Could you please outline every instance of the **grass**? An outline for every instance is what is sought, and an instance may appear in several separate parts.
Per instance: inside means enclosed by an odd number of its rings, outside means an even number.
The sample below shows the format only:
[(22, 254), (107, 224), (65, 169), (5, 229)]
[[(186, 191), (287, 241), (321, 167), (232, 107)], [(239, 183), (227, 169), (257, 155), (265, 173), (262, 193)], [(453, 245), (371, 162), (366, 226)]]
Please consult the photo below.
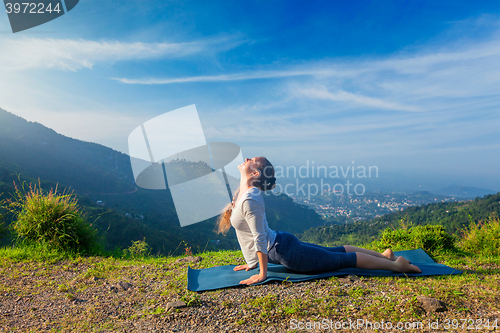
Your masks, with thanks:
[[(446, 303), (449, 309), (448, 316), (474, 317), (480, 308), (492, 313), (499, 310), (498, 299), (500, 292), (500, 271), (498, 257), (471, 254), (463, 256), (444, 255), (442, 262), (464, 270), (464, 274), (449, 276), (427, 277), (413, 279), (384, 277), (368, 278), (361, 277), (359, 282), (350, 284), (339, 283), (337, 278), (310, 281), (308, 290), (303, 295), (283, 297), (281, 290), (293, 289), (295, 284), (285, 283), (272, 284), (266, 295), (255, 297), (245, 296), (232, 301), (219, 299), (220, 291), (194, 293), (186, 290), (185, 263), (173, 264), (178, 257), (160, 257), (122, 258), (95, 256), (71, 256), (61, 257), (61, 253), (36, 251), (30, 259), (27, 249), (19, 256), (20, 248), (2, 248), (0, 252), (0, 273), (13, 283), (0, 285), (0, 291), (25, 296), (52, 291), (56, 300), (65, 300), (70, 302), (96, 290), (105, 283), (112, 284), (125, 279), (132, 280), (135, 287), (133, 294), (124, 294), (112, 307), (117, 308), (124, 303), (135, 304), (132, 308), (122, 313), (123, 318), (130, 318), (135, 321), (150, 320), (154, 317), (169, 318), (183, 313), (165, 309), (166, 302), (174, 299), (183, 300), (190, 309), (199, 309), (210, 302), (212, 308), (238, 312), (233, 321), (235, 325), (249, 327), (253, 326), (262, 327), (278, 322), (288, 323), (291, 319), (308, 320), (315, 318), (330, 318), (335, 321), (344, 318), (363, 318), (374, 321), (436, 320), (440, 314), (426, 313), (419, 307), (415, 297), (419, 295), (437, 298)], [(66, 317), (64, 327), (71, 327), (72, 323), (81, 330), (104, 330), (113, 321), (107, 321), (100, 326), (95, 324), (100, 316), (101, 301), (110, 297), (107, 293), (86, 298), (89, 304), (85, 305), (86, 317), (77, 319)], [(241, 251), (202, 252), (203, 260), (193, 266), (200, 268), (237, 263), (241, 256)], [(15, 282), (29, 277), (34, 272), (40, 281), (31, 286)], [(114, 321), (115, 328), (123, 328), (125, 320), (118, 317)], [(246, 315), (239, 313), (245, 309)], [(92, 283), (94, 277), (100, 278)], [(63, 324), (60, 320), (57, 325)]]

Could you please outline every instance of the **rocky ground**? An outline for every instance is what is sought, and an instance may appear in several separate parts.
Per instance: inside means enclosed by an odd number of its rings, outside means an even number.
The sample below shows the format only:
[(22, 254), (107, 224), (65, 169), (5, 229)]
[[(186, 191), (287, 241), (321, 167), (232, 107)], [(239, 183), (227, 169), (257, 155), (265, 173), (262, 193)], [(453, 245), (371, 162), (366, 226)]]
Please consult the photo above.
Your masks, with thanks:
[[(491, 326), (497, 319), (500, 328), (499, 264), (491, 263), (476, 267), (462, 266), (466, 274), (455, 276), (420, 278), (358, 278), (354, 276), (295, 283), (274, 283), (198, 293), (186, 291), (186, 266), (200, 268), (213, 265), (205, 255), (200, 262), (192, 263), (172, 259), (126, 260), (95, 257), (46, 261), (32, 261), (1, 258), (0, 277), (0, 332), (78, 332), (278, 332), (297, 331), (318, 332), (335, 331), (343, 327), (342, 331), (389, 331), (388, 320), (394, 326), (399, 322), (406, 324), (408, 331), (428, 332), (449, 331), (487, 331), (495, 328), (483, 326), (488, 319)], [(233, 264), (239, 264), (242, 260), (236, 257), (227, 259)], [(353, 326), (353, 322), (359, 320), (365, 320), (361, 326)], [(409, 329), (418, 322), (423, 325)]]

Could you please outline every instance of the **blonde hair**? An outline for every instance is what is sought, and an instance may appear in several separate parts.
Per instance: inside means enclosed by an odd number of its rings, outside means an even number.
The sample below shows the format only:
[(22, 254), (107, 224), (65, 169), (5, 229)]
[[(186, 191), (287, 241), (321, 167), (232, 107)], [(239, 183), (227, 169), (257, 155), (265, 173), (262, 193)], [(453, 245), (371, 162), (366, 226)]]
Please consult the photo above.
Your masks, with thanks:
[(234, 201), (238, 196), (239, 192), (239, 188), (233, 197), (233, 202), (230, 203), (224, 207), (223, 212), (219, 217), (217, 221), (217, 233), (220, 234), (226, 235), (231, 226), (230, 220), (234, 203)]
[[(259, 167), (257, 169), (260, 175), (259, 179), (255, 180), (253, 185), (263, 191), (272, 190), (275, 186), (276, 178), (274, 177), (275, 173), (274, 169), (271, 163), (264, 157), (265, 163), (258, 163)], [(224, 207), (223, 212), (219, 217), (217, 221), (217, 233), (226, 235), (231, 226), (230, 220), (235, 201), (240, 191), (238, 189), (233, 197), (233, 201)], [(273, 171), (269, 174), (268, 170)]]

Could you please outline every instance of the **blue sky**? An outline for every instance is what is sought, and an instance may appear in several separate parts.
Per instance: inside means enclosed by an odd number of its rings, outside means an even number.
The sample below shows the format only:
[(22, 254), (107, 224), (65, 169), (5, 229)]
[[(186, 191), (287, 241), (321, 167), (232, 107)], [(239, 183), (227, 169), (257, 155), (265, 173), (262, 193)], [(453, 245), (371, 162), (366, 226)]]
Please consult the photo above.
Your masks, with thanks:
[(82, 0), (71, 12), (53, 21), (12, 35), (6, 14), (0, 14), (0, 107), (32, 121), (37, 121), (67, 136), (99, 143), (127, 153), (127, 135), (140, 124), (165, 112), (196, 103), (207, 141), (229, 141), (240, 145), (244, 156), (265, 155), (276, 165), (303, 165), (312, 160), (317, 165), (377, 165), (381, 173), (394, 172), (418, 179), (443, 179), (442, 185), (451, 184), (500, 190), (500, 5), (497, 1), (132, 1)]

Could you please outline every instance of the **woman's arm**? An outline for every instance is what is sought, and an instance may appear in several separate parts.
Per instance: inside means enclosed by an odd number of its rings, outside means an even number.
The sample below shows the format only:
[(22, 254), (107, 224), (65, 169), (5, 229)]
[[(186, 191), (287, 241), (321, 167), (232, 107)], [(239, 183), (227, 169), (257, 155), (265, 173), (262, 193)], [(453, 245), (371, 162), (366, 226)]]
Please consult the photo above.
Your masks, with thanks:
[(254, 257), (249, 260), (247, 258), (247, 264), (256, 265), (257, 259), (260, 267), (260, 273), (252, 276), (248, 279), (239, 282), (242, 284), (254, 284), (263, 281), (267, 278), (268, 260), (268, 256), (267, 245), (268, 247), (265, 219), (265, 213), (263, 203), (252, 198), (247, 198), (241, 204), (244, 218), (250, 230), (252, 237), (255, 253)]
[(256, 263), (253, 267), (249, 267), (248, 264), (244, 264), (246, 265), (239, 265), (234, 267), (233, 270), (235, 271), (244, 270), (248, 271), (253, 269), (257, 267), (257, 265)]
[(257, 283), (263, 281), (267, 278), (268, 259), (268, 255), (260, 251), (256, 251), (259, 259), (260, 273), (252, 276), (248, 279), (240, 281), (240, 284), (248, 284), (246, 285)]

